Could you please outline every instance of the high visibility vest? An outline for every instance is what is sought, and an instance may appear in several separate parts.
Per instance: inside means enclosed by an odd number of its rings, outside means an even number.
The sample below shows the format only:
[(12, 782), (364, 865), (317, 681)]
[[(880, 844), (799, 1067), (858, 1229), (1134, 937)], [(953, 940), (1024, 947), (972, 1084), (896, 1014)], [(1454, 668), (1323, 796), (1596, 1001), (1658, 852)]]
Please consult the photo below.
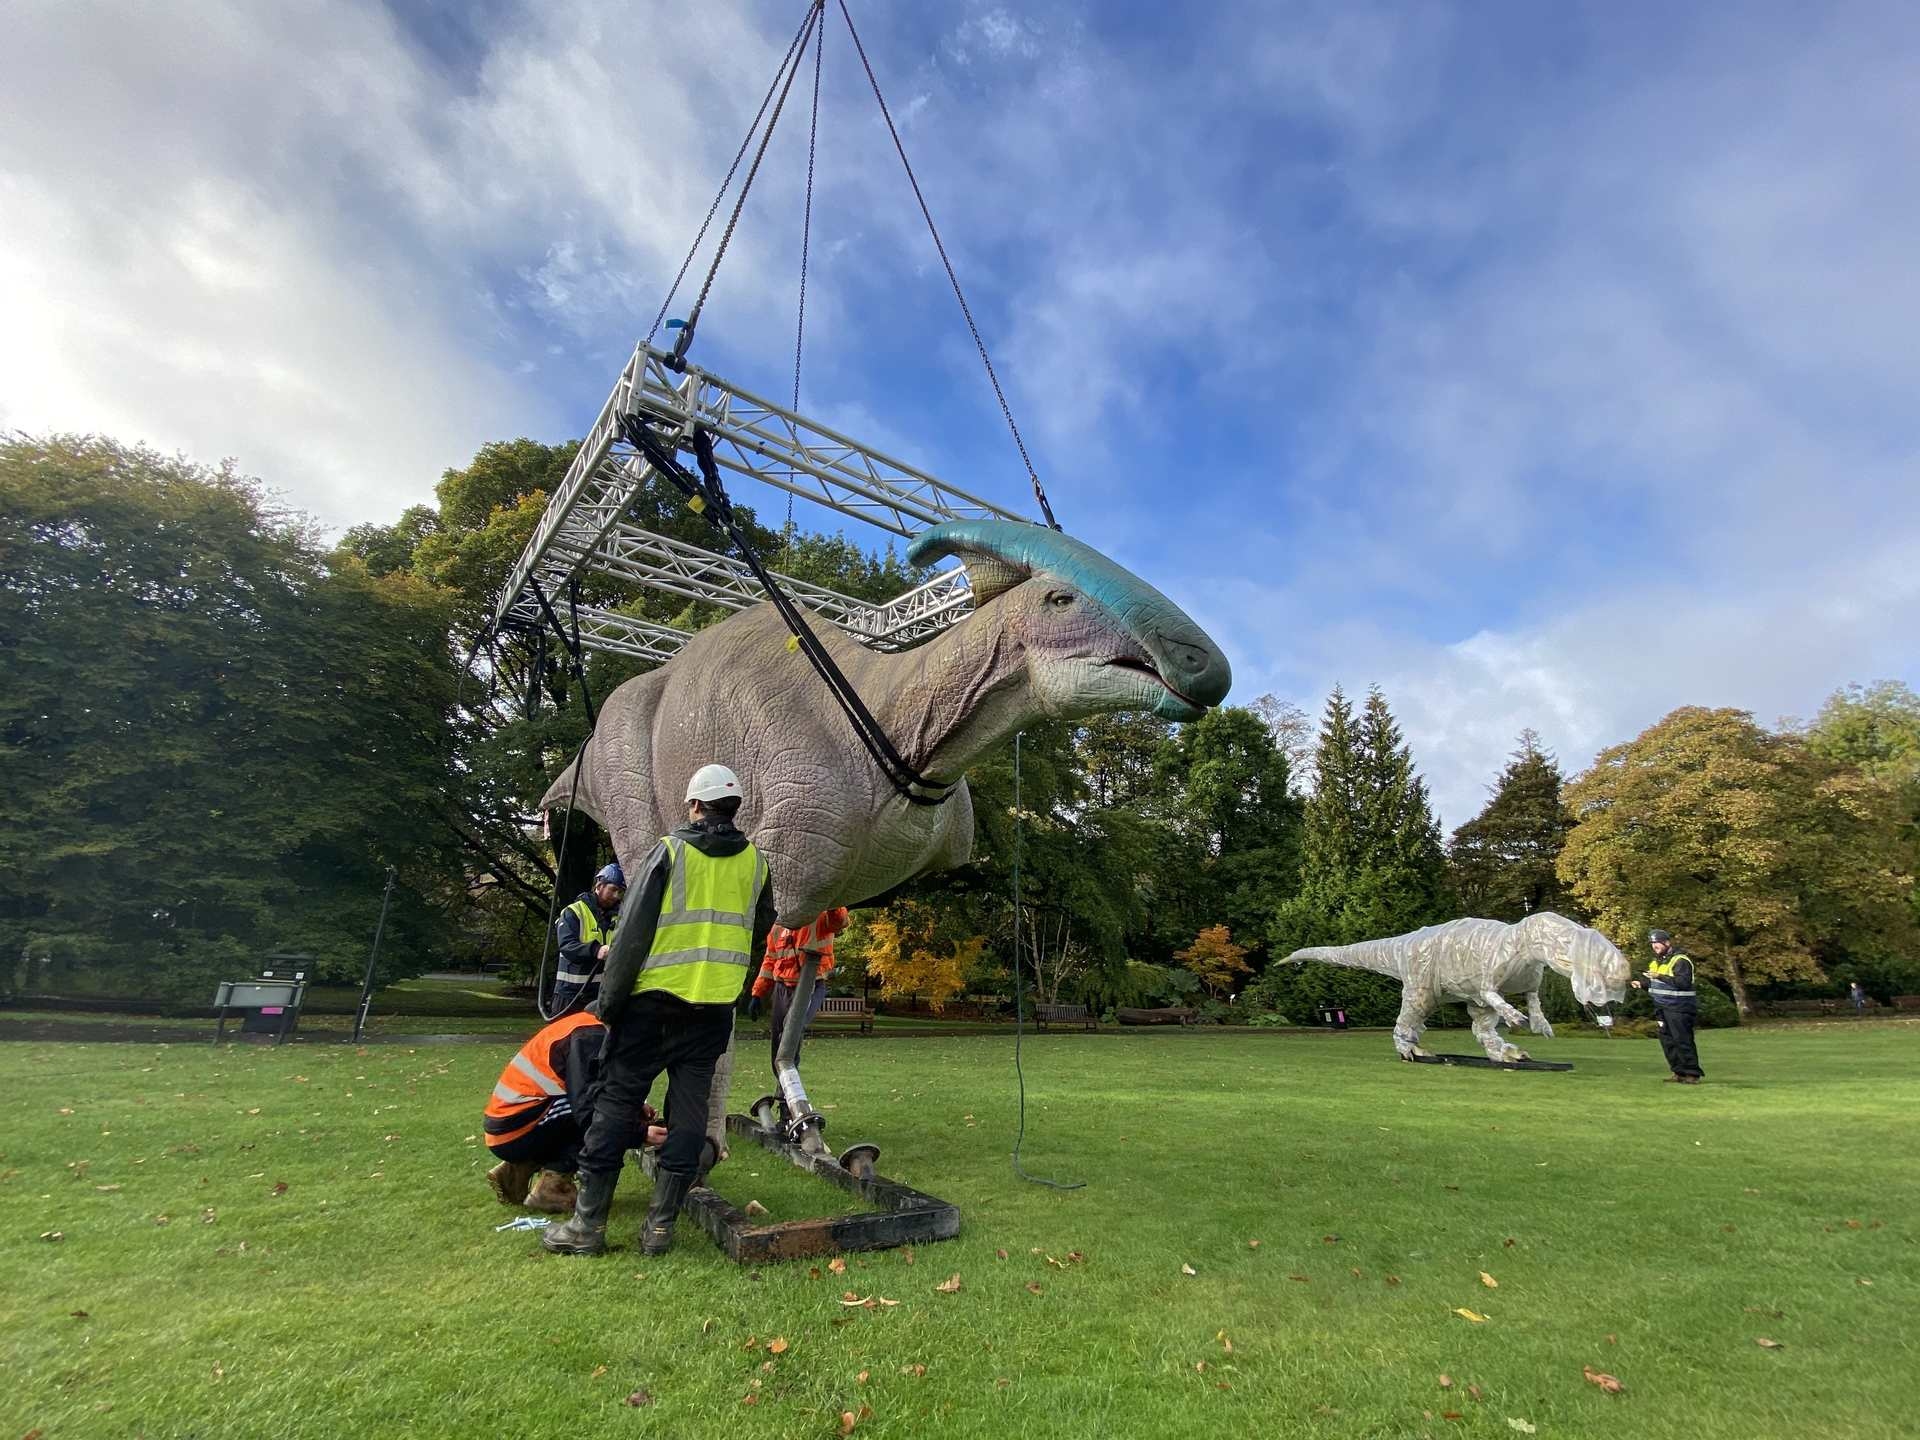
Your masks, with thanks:
[[(565, 909), (578, 918), (582, 942), (591, 947), (610, 943), (613, 931), (617, 923), (617, 914), (610, 917), (604, 927), (600, 924), (595, 906), (588, 900), (578, 899)], [(587, 985), (596, 979), (599, 972), (598, 968), (584, 973), (567, 969), (563, 959), (556, 973), (556, 983), (577, 986)]]
[(602, 1022), (587, 1012), (575, 1012), (543, 1028), (520, 1049), (501, 1072), (485, 1109), (483, 1123), (487, 1144), (492, 1147), (512, 1140), (532, 1130), (558, 1100), (569, 1103), (565, 1083), (553, 1062), (554, 1051), (582, 1026), (599, 1026)]
[[(1675, 951), (1664, 960), (1657, 959), (1649, 964), (1647, 972), (1650, 982), (1649, 993), (1656, 1002), (1663, 1000), (1674, 1001), (1695, 999), (1697, 993), (1693, 986), (1691, 957)], [(1676, 974), (1676, 966), (1682, 962), (1687, 964), (1687, 977), (1684, 989)]]
[(731, 1004), (740, 996), (752, 958), (753, 924), (759, 898), (768, 878), (768, 865), (751, 844), (732, 856), (714, 857), (674, 836), (662, 837), (669, 854), (671, 871), (666, 900), (659, 916), (651, 949), (635, 981), (634, 993), (662, 991), (694, 1004)]

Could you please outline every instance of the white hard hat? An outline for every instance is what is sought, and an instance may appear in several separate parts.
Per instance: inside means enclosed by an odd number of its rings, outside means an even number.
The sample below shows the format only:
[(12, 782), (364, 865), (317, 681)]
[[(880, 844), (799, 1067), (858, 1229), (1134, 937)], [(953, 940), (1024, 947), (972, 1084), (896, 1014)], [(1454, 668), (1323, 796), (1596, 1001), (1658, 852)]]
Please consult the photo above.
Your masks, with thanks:
[(739, 782), (733, 771), (720, 764), (708, 764), (696, 771), (688, 784), (685, 800), (707, 802), (730, 797), (740, 798), (742, 792)]

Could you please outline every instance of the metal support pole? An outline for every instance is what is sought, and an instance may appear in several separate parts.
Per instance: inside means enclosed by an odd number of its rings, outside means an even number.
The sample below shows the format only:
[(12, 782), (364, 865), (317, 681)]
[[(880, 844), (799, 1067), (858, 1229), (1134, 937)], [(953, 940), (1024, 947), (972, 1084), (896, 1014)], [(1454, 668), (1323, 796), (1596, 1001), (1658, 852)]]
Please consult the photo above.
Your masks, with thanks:
[(802, 961), (775, 1059), (776, 1079), (788, 1113), (788, 1140), (815, 1154), (829, 1154), (821, 1133), (825, 1121), (811, 1106), (799, 1074), (797, 1061), (820, 963), (820, 955), (809, 952)]
[(387, 867), (382, 906), (365, 973), (351, 1041), (356, 1044), (361, 1041), (372, 999), (376, 965), (395, 881), (395, 869), (391, 865)]

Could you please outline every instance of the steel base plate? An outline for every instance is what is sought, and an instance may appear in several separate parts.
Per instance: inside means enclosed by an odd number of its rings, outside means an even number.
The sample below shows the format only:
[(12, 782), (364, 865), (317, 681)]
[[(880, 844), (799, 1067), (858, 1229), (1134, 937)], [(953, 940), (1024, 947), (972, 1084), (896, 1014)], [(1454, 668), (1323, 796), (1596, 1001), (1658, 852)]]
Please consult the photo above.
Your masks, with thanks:
[(1529, 1060), (1519, 1061), (1497, 1061), (1485, 1056), (1446, 1054), (1435, 1054), (1407, 1057), (1415, 1063), (1522, 1071), (1570, 1071), (1575, 1067), (1570, 1063)]
[[(809, 1153), (747, 1117), (736, 1114), (727, 1116), (728, 1133), (753, 1141), (825, 1181), (856, 1195), (874, 1209), (852, 1214), (759, 1225), (710, 1186), (697, 1185), (688, 1194), (682, 1213), (708, 1234), (732, 1260), (744, 1265), (926, 1243), (953, 1238), (959, 1232), (960, 1216), (957, 1206), (876, 1174), (864, 1179), (847, 1171), (832, 1156)], [(650, 1177), (655, 1166), (652, 1151), (632, 1152)]]

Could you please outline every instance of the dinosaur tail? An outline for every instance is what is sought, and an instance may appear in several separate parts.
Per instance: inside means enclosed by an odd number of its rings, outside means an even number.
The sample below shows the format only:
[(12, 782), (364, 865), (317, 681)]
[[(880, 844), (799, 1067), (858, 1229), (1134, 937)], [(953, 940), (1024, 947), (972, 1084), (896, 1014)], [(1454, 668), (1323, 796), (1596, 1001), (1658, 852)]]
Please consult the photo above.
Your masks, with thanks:
[(1294, 951), (1286, 957), (1285, 964), (1314, 961), (1352, 968), (1357, 968), (1396, 977), (1402, 973), (1396, 962), (1399, 958), (1397, 946), (1401, 936), (1387, 939), (1366, 941), (1348, 945), (1307, 947)]

